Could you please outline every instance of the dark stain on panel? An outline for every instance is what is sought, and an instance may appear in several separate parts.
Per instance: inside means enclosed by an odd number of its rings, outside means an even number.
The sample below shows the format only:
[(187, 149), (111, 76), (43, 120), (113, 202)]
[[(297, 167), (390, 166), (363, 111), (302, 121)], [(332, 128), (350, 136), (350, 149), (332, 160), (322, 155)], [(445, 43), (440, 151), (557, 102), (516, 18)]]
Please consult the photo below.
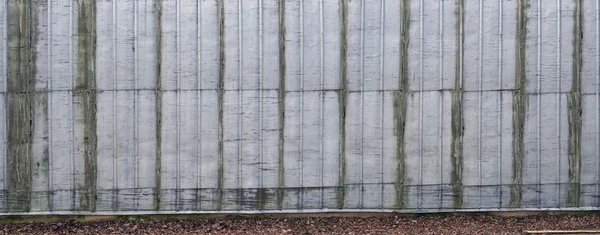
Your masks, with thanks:
[(400, 30), (400, 58), (399, 69), (400, 73), (399, 82), (399, 91), (394, 92), (394, 131), (396, 138), (396, 177), (394, 185), (396, 195), (394, 209), (400, 209), (404, 207), (404, 198), (405, 158), (405, 144), (404, 140), (406, 116), (407, 98), (409, 91), (408, 53), (410, 41), (410, 0), (403, 0), (401, 7)]
[(569, 168), (569, 184), (567, 194), (567, 207), (580, 207), (580, 197), (581, 187), (580, 183), (581, 175), (581, 146), (582, 124), (581, 83), (582, 59), (582, 40), (583, 36), (582, 25), (582, 16), (581, 1), (577, 0), (574, 0), (575, 6), (574, 20), (573, 63), (573, 82), (571, 91), (568, 98), (569, 122), (568, 150)]
[(278, 176), (277, 206), (279, 210), (283, 209), (284, 181), (285, 174), (284, 163), (284, 147), (285, 143), (284, 139), (285, 129), (285, 102), (286, 90), (285, 75), (286, 69), (285, 46), (285, 35), (286, 31), (285, 24), (285, 1), (280, 1), (279, 8), (279, 79), (278, 100), (279, 120), (279, 142)]
[(34, 121), (34, 89), (36, 69), (35, 64), (36, 60), (35, 47), (37, 40), (37, 3), (33, 1), (23, 1), (11, 0), (8, 4), (8, 59), (8, 80), (7, 109), (8, 138), (7, 142), (8, 154), (8, 160), (7, 210), (11, 212), (26, 212), (30, 210), (32, 174), (31, 168)]
[(527, 29), (527, 10), (529, 6), (529, 0), (518, 0), (517, 4), (516, 47), (516, 56), (515, 61), (516, 65), (515, 84), (515, 90), (513, 94), (513, 163), (512, 167), (513, 171), (513, 180), (510, 188), (511, 192), (509, 207), (518, 208), (521, 204), (522, 195), (523, 171), (524, 158), (525, 154), (524, 137), (527, 107), (526, 80), (526, 51)]
[(225, 45), (225, 26), (224, 5), (224, 1), (218, 1), (219, 33), (219, 69), (218, 92), (218, 137), (219, 135), (218, 144), (218, 178), (217, 187), (218, 185), (217, 194), (217, 210), (221, 210), (223, 202), (223, 188), (224, 176), (223, 161), (224, 145), (223, 141), (224, 133), (224, 127), (223, 123), (224, 119), (223, 107), (224, 103), (224, 82), (225, 60), (225, 53), (224, 49)]
[(345, 193), (346, 165), (345, 160), (346, 138), (346, 131), (345, 127), (346, 121), (347, 87), (347, 66), (348, 44), (347, 40), (348, 18), (348, 8), (346, 0), (340, 0), (340, 4), (339, 8), (340, 14), (340, 77), (339, 104), (339, 129), (340, 133), (339, 138), (340, 147), (339, 149), (340, 153), (339, 158), (339, 173), (338, 186), (339, 184), (338, 192), (337, 205), (338, 209), (344, 209)]
[(451, 160), (452, 166), (450, 183), (453, 189), (453, 208), (457, 209), (462, 208), (463, 194), (462, 172), (463, 168), (463, 134), (464, 128), (463, 123), (462, 88), (462, 74), (463, 66), (462, 61), (464, 54), (463, 46), (464, 42), (464, 38), (463, 34), (464, 30), (464, 0), (457, 0), (457, 4), (456, 15), (458, 24), (456, 33), (457, 41), (456, 69), (454, 89), (452, 91), (452, 103), (451, 132), (452, 136), (451, 149)]
[(83, 114), (84, 130), (84, 184), (81, 190), (85, 192), (80, 200), (81, 209), (87, 210), (93, 212), (96, 210), (97, 155), (97, 115), (96, 117), (97, 104), (95, 75), (96, 23), (95, 21), (96, 11), (95, 1), (77, 0), (77, 6), (78, 10), (77, 15), (78, 42), (77, 47), (77, 73), (75, 93), (77, 102), (76, 103), (78, 112)]
[(155, 105), (156, 113), (156, 160), (155, 179), (156, 183), (155, 194), (155, 199), (153, 203), (153, 206), (157, 211), (160, 210), (161, 200), (161, 179), (162, 137), (162, 97), (163, 93), (162, 89), (161, 80), (162, 73), (161, 72), (161, 68), (162, 36), (162, 0), (156, 0), (156, 16), (155, 14), (156, 20), (156, 81), (155, 87), (156, 95)]

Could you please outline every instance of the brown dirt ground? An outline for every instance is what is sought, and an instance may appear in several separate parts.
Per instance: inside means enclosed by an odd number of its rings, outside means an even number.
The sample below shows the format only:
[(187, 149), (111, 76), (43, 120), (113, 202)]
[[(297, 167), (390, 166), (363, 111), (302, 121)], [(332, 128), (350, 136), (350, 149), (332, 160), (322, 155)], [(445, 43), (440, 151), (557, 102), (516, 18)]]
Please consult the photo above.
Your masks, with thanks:
[(595, 213), (579, 214), (545, 215), (521, 215), (451, 214), (407, 215), (392, 215), (394, 214), (368, 216), (340, 215), (327, 216), (319, 215), (291, 216), (230, 217), (212, 218), (187, 216), (149, 218), (135, 217), (111, 217), (109, 221), (85, 220), (87, 219), (69, 220), (62, 219), (50, 222), (32, 221), (24, 216), (18, 223), (5, 221), (0, 226), (0, 234), (522, 234), (527, 230), (567, 230), (600, 229), (600, 214)]

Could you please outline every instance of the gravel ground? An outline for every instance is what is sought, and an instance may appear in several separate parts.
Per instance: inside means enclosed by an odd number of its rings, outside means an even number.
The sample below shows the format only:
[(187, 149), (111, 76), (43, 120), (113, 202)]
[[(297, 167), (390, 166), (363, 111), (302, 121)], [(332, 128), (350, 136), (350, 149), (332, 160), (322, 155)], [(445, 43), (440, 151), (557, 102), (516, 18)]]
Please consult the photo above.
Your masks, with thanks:
[(521, 234), (526, 230), (557, 230), (596, 229), (600, 228), (600, 215), (588, 214), (590, 215), (553, 215), (518, 217), (505, 217), (485, 215), (436, 215), (414, 216), (381, 216), (365, 218), (351, 217), (315, 217), (293, 218), (238, 218), (222, 219), (154, 220), (148, 221), (118, 220), (102, 222), (78, 222), (74, 220), (48, 223), (38, 222), (32, 222), (0, 224), (0, 234)]

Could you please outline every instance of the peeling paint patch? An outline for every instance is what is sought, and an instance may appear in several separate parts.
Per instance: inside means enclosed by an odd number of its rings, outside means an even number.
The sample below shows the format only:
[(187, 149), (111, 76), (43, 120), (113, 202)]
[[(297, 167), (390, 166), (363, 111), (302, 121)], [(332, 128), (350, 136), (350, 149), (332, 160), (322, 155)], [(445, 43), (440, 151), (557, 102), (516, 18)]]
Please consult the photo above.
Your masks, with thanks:
[(97, 108), (96, 91), (95, 72), (96, 26), (95, 18), (96, 14), (95, 3), (84, 0), (77, 0), (78, 11), (77, 20), (78, 37), (77, 60), (76, 98), (80, 102), (76, 102), (78, 112), (83, 113), (84, 121), (84, 155), (85, 159), (84, 168), (84, 184), (81, 190), (86, 192), (81, 199), (81, 208), (93, 212), (96, 210), (97, 169), (97, 119), (96, 112)]
[(583, 39), (582, 22), (581, 1), (577, 0), (574, 0), (575, 4), (574, 25), (574, 39), (573, 43), (574, 47), (573, 52), (573, 82), (571, 91), (568, 98), (569, 122), (569, 144), (568, 148), (569, 170), (569, 183), (567, 195), (567, 207), (579, 207), (580, 203), (581, 187), (580, 183), (581, 179), (581, 152), (582, 120), (581, 87), (582, 55), (582, 37)]
[(399, 69), (400, 73), (399, 82), (399, 87), (401, 90), (394, 93), (394, 130), (396, 137), (396, 177), (394, 185), (396, 194), (394, 209), (400, 209), (404, 207), (404, 189), (405, 167), (405, 154), (404, 150), (405, 146), (404, 138), (406, 117), (407, 97), (409, 93), (408, 80), (409, 82), (408, 63), (408, 53), (410, 41), (410, 0), (403, 0), (401, 5), (400, 32), (401, 36), (400, 43), (400, 60)]
[(285, 85), (285, 74), (286, 70), (285, 47), (285, 1), (280, 1), (279, 8), (279, 78), (278, 101), (279, 125), (279, 137), (278, 176), (277, 206), (279, 210), (283, 210), (284, 182), (285, 173), (284, 160), (284, 147), (285, 143), (284, 139), (285, 113), (285, 98), (286, 94)]
[(339, 187), (338, 190), (337, 207), (340, 209), (344, 208), (345, 194), (346, 164), (345, 160), (346, 138), (346, 115), (347, 93), (347, 74), (348, 40), (347, 30), (348, 28), (348, 8), (346, 0), (341, 0), (339, 8), (340, 12), (340, 79), (339, 102), (339, 116), (340, 120), (339, 124), (340, 138), (340, 153), (339, 158), (340, 170), (338, 183)]
[(156, 111), (156, 157), (156, 174), (155, 179), (156, 183), (154, 204), (153, 206), (157, 211), (160, 210), (161, 194), (161, 177), (162, 137), (162, 96), (163, 94), (161, 82), (161, 62), (162, 40), (162, 0), (156, 0), (156, 64), (156, 85), (155, 83), (156, 91), (156, 99), (155, 103)]
[(35, 63), (36, 59), (35, 48), (37, 37), (35, 30), (38, 22), (36, 4), (30, 1), (9, 1), (8, 6), (8, 57), (8, 97), (7, 101), (8, 113), (7, 121), (8, 131), (8, 187), (8, 211), (15, 212), (25, 212), (30, 210), (32, 176), (31, 172), (32, 150), (34, 123), (33, 119), (34, 113), (33, 107), (34, 103)]
[(219, 33), (219, 59), (220, 63), (219, 68), (218, 93), (218, 137), (218, 179), (217, 186), (218, 184), (217, 195), (217, 210), (221, 210), (223, 203), (223, 190), (224, 174), (223, 164), (224, 142), (223, 144), (224, 136), (223, 124), (224, 120), (224, 112), (223, 108), (224, 104), (224, 88), (225, 54), (225, 40), (224, 36), (225, 30), (225, 24), (224, 5), (223, 1), (218, 1)]
[(516, 70), (515, 79), (515, 90), (513, 94), (513, 162), (512, 166), (513, 172), (513, 179), (510, 189), (511, 191), (509, 207), (517, 208), (520, 207), (522, 198), (523, 168), (525, 154), (524, 137), (527, 107), (526, 80), (526, 51), (527, 29), (527, 10), (529, 6), (529, 0), (518, 0), (517, 5), (517, 11), (516, 50), (516, 55), (515, 62)]

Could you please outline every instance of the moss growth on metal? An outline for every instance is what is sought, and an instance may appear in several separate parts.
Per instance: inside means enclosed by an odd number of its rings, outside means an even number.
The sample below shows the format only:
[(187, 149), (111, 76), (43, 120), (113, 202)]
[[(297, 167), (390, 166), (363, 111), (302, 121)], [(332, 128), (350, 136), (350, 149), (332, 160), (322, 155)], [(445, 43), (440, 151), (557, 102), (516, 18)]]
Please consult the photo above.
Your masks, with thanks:
[(339, 102), (339, 129), (340, 133), (339, 140), (340, 145), (339, 150), (340, 153), (339, 158), (339, 169), (340, 167), (338, 183), (339, 187), (338, 189), (337, 206), (340, 210), (344, 208), (346, 185), (345, 186), (346, 172), (345, 154), (346, 142), (345, 138), (346, 136), (346, 131), (345, 127), (346, 121), (347, 87), (347, 66), (348, 44), (347, 39), (348, 19), (347, 12), (348, 14), (348, 9), (346, 0), (341, 0), (339, 5), (340, 17), (340, 79)]
[(155, 197), (153, 203), (154, 210), (160, 210), (161, 200), (161, 180), (162, 136), (162, 96), (163, 94), (161, 80), (162, 73), (161, 72), (161, 68), (162, 34), (162, 0), (157, 0), (155, 4), (156, 4), (155, 22), (156, 24), (156, 82), (155, 86), (156, 96), (155, 104), (156, 114), (156, 157), (155, 182), (156, 180)]
[(401, 5), (400, 32), (401, 36), (400, 43), (400, 60), (399, 69), (400, 73), (399, 84), (399, 91), (394, 92), (394, 130), (396, 138), (396, 177), (394, 185), (396, 194), (394, 209), (402, 209), (404, 206), (404, 201), (405, 157), (405, 144), (404, 140), (406, 116), (407, 97), (409, 93), (409, 87), (408, 83), (409, 79), (408, 62), (408, 53), (410, 41), (410, 0), (403, 0)]
[(30, 210), (32, 179), (32, 149), (34, 124), (34, 88), (36, 72), (35, 60), (36, 61), (35, 47), (37, 40), (37, 26), (38, 20), (36, 3), (31, 1), (10, 1), (7, 8), (8, 18), (8, 64), (8, 93), (7, 104), (8, 112), (8, 140), (7, 145), (8, 151), (7, 208), (9, 212), (26, 212)]
[(569, 122), (568, 148), (569, 170), (569, 184), (567, 194), (567, 207), (580, 207), (580, 193), (581, 187), (580, 183), (581, 175), (581, 155), (582, 115), (581, 94), (581, 82), (582, 60), (582, 41), (583, 35), (582, 26), (581, 1), (575, 0), (574, 28), (573, 55), (573, 82), (571, 91), (568, 98)]
[(84, 193), (80, 199), (80, 203), (81, 209), (90, 211), (92, 212), (96, 210), (97, 155), (97, 121), (96, 110), (97, 110), (95, 73), (96, 25), (95, 19), (96, 13), (95, 3), (84, 0), (77, 0), (77, 20), (78, 38), (77, 59), (76, 98), (76, 103), (78, 112), (83, 114), (84, 126), (84, 156), (85, 160), (84, 167), (84, 184), (81, 189)]
[(217, 210), (221, 210), (223, 202), (223, 183), (224, 179), (223, 158), (224, 145), (223, 141), (224, 135), (224, 127), (223, 123), (224, 119), (223, 109), (224, 99), (224, 82), (225, 60), (225, 53), (224, 49), (225, 45), (225, 18), (224, 5), (223, 1), (218, 1), (219, 33), (219, 57), (220, 61), (219, 68), (218, 93), (218, 137), (219, 135), (218, 144), (218, 178), (217, 187), (218, 185), (217, 194)]
[(463, 183), (462, 179), (463, 161), (463, 119), (462, 114), (463, 110), (462, 101), (462, 90), (463, 60), (464, 52), (463, 48), (464, 40), (464, 0), (457, 0), (456, 5), (457, 3), (456, 13), (458, 22), (456, 32), (457, 43), (456, 66), (454, 89), (452, 91), (452, 102), (451, 133), (452, 138), (451, 143), (451, 161), (452, 165), (450, 183), (453, 189), (453, 208), (457, 209), (462, 208), (463, 198)]
[(509, 207), (516, 208), (521, 206), (523, 175), (523, 168), (525, 152), (524, 139), (524, 135), (527, 107), (526, 80), (526, 51), (527, 29), (527, 10), (529, 6), (529, 0), (517, 0), (517, 6), (516, 53), (515, 64), (516, 68), (515, 81), (515, 90), (513, 95), (513, 177), (512, 183), (510, 189), (511, 191)]
[(285, 1), (280, 1), (279, 8), (279, 79), (278, 100), (279, 122), (279, 139), (278, 148), (279, 152), (278, 159), (278, 181), (277, 204), (278, 209), (283, 210), (283, 200), (285, 183), (284, 179), (285, 175), (284, 160), (285, 142), (284, 138), (285, 132), (285, 111), (286, 83), (285, 78), (286, 68), (285, 45), (285, 36), (286, 32), (285, 23)]

